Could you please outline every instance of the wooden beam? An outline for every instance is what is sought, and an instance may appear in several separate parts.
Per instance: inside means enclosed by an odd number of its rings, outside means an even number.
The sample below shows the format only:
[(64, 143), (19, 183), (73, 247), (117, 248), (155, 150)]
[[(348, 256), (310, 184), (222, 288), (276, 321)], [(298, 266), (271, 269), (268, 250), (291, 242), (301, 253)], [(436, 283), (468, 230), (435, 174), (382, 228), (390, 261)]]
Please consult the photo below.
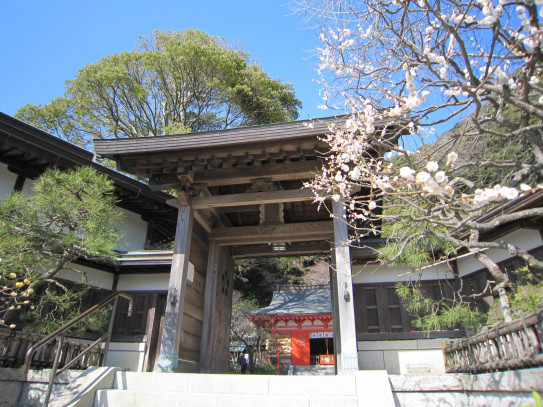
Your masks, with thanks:
[(212, 229), (212, 225), (211, 224), (202, 214), (198, 212), (194, 212), (194, 217), (199, 224), (203, 227), (206, 232), (211, 233)]
[(241, 246), (232, 248), (232, 255), (234, 258), (257, 257), (270, 257), (299, 256), (325, 253), (330, 254), (330, 243), (326, 242), (325, 243), (319, 242), (309, 242), (304, 244), (286, 245), (286, 251), (274, 251), (271, 245), (267, 246)]
[(258, 205), (246, 205), (248, 206), (230, 207), (224, 207), (216, 208), (215, 210), (219, 213), (237, 213), (256, 212), (260, 212), (260, 206)]
[[(230, 227), (233, 225), (232, 224), (227, 216), (223, 213), (218, 212), (215, 208), (208, 208), (207, 212), (216, 219), (219, 225), (223, 227)], [(208, 188), (207, 187), (203, 187), (200, 192), (203, 199), (204, 198), (211, 197), (212, 195)], [(208, 231), (209, 234), (212, 231)]]
[(193, 172), (194, 180), (195, 183), (204, 183), (208, 186), (220, 186), (249, 183), (258, 178), (265, 178), (273, 181), (305, 179), (312, 178), (319, 172), (322, 165), (321, 160), (310, 160), (305, 161), (271, 164), (259, 166), (251, 166), (202, 170), (197, 170)]
[(333, 223), (330, 221), (319, 221), (317, 222), (308, 222), (284, 224), (272, 225), (248, 226), (213, 229), (210, 238), (216, 240), (219, 245), (240, 245), (281, 242), (307, 241), (322, 240), (330, 239), (333, 235)]
[(307, 201), (313, 200), (315, 196), (312, 190), (308, 189), (297, 189), (295, 190), (286, 190), (259, 192), (253, 192), (237, 194), (232, 194), (216, 196), (193, 198), (192, 203), (194, 209), (214, 208), (223, 207), (242, 206), (260, 204), (264, 204), (290, 202)]

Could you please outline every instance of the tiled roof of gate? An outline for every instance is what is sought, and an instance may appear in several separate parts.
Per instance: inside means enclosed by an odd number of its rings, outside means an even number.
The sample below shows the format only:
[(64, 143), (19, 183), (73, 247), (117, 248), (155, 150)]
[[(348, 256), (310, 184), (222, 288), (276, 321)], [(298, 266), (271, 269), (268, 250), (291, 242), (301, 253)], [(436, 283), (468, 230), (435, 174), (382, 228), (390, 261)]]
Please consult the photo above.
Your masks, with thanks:
[(257, 310), (252, 314), (261, 315), (300, 315), (321, 314), (332, 313), (331, 292), (329, 286), (318, 286), (315, 288), (301, 288), (282, 289), (274, 292), (271, 304), (268, 307)]

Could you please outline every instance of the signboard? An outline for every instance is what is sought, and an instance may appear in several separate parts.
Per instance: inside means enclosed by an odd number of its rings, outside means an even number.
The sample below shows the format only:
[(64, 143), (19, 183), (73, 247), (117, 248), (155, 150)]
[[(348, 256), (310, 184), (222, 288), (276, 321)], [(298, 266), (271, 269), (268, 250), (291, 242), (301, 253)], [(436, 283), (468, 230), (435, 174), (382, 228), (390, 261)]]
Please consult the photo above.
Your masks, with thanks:
[(333, 332), (311, 332), (310, 335), (310, 339), (314, 339), (329, 338), (333, 338)]
[(320, 355), (319, 358), (320, 365), (334, 365), (335, 363), (335, 359), (334, 355)]

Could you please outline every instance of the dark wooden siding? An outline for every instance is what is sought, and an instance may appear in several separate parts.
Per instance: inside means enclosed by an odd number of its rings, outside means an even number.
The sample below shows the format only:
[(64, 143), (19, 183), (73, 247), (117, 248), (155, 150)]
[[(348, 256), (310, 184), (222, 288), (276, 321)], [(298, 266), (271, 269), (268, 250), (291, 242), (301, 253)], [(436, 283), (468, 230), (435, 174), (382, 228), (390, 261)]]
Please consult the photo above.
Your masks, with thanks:
[(370, 285), (362, 284), (353, 285), (355, 312), (356, 333), (379, 333), (402, 332), (408, 332), (412, 329), (411, 324), (411, 319), (407, 312), (401, 305), (395, 290), (393, 282), (392, 284), (374, 284)]
[(134, 301), (132, 317), (128, 317), (128, 301), (124, 299), (120, 299), (117, 309), (112, 337), (112, 341), (127, 342), (136, 342), (147, 341), (148, 329), (150, 321), (149, 317), (149, 313), (156, 305), (156, 296), (157, 292), (153, 291), (132, 291), (127, 293), (131, 295)]

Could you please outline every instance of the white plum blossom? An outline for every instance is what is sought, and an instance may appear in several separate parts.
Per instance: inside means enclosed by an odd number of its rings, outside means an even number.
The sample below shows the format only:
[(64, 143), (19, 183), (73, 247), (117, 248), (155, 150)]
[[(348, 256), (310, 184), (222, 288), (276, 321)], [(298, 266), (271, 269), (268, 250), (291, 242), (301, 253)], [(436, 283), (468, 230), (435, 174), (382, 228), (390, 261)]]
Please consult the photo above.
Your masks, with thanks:
[(352, 169), (349, 173), (349, 177), (352, 179), (356, 180), (361, 176), (361, 172), (359, 167), (357, 165), (356, 167)]
[(396, 106), (388, 111), (388, 116), (393, 117), (398, 117), (402, 114), (403, 110), (402, 107), (398, 106)]
[(374, 201), (369, 201), (368, 204), (368, 209), (371, 210), (375, 209), (377, 206), (376, 202)]
[(502, 187), (500, 191), (500, 194), (505, 198), (510, 200), (515, 199), (517, 198), (519, 194), (517, 189), (513, 188), (506, 187)]
[[(523, 183), (519, 185), (519, 187), (521, 191), (528, 192), (526, 191), (531, 191), (532, 189), (530, 185)], [(543, 0), (541, 0), (542, 1), (543, 3)]]
[(424, 191), (431, 195), (440, 196), (444, 194), (445, 190), (442, 186), (432, 179), (431, 179), (426, 182), (426, 183), (423, 188), (423, 192)]
[(486, 188), (484, 189), (476, 189), (475, 192), (474, 196), (473, 201), (477, 203), (485, 203), (494, 201), (499, 199), (500, 195), (499, 193), (496, 189), (492, 188)]
[(484, 203), (496, 201), (502, 199), (512, 200), (517, 198), (519, 195), (519, 191), (515, 188), (497, 185), (492, 188), (479, 189), (475, 190), (473, 200), (478, 203)]
[(435, 181), (440, 184), (447, 183), (448, 181), (448, 177), (444, 171), (438, 171), (434, 176)]
[(413, 173), (414, 175), (415, 171), (409, 167), (402, 167), (399, 172), (400, 176), (408, 180), (414, 180)]
[(451, 152), (447, 155), (447, 161), (446, 165), (448, 166), (452, 166), (457, 160), (458, 159), (458, 155), (455, 151)]
[(416, 182), (421, 183), (425, 183), (431, 180), (432, 178), (432, 177), (428, 172), (422, 171), (416, 175)]
[(439, 168), (439, 164), (436, 162), (432, 160), (427, 163), (426, 168), (429, 172), (436, 172)]
[(379, 189), (384, 190), (391, 188), (391, 184), (388, 176), (384, 176), (384, 177), (378, 179), (373, 182), (374, 186)]

